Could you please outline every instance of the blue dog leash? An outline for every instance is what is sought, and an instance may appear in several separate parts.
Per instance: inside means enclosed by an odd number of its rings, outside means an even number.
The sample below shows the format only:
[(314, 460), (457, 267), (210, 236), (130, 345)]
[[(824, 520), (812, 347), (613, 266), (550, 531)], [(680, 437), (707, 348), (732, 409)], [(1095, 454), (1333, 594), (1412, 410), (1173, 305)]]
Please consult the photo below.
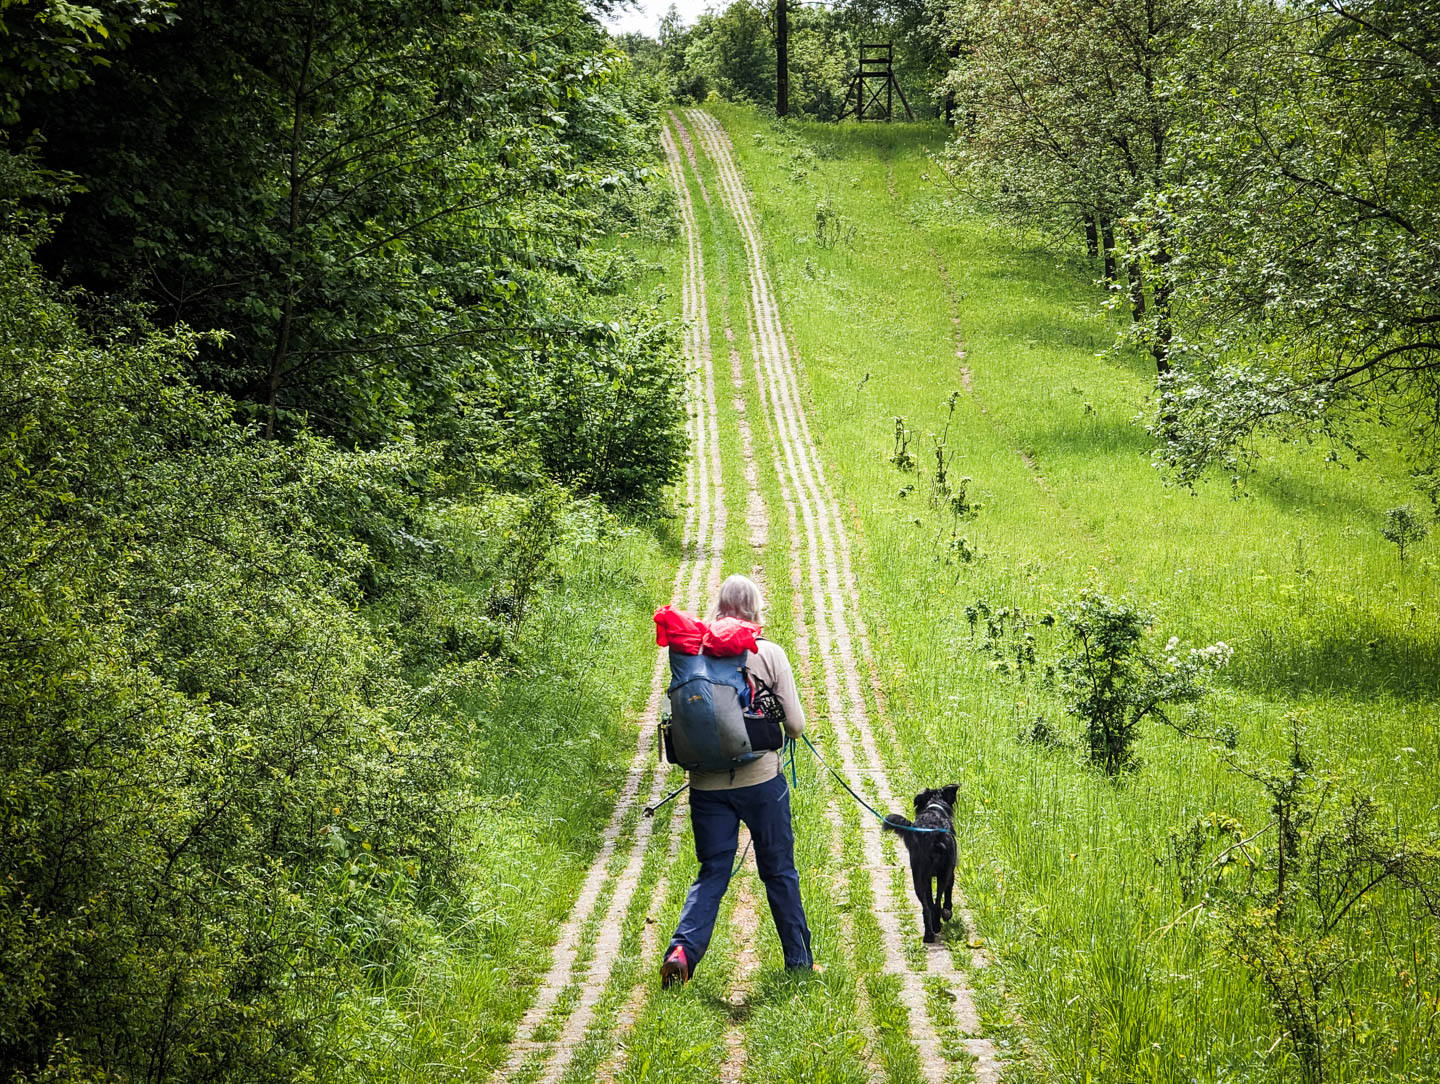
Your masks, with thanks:
[[(922, 827), (915, 825), (902, 825), (889, 821), (860, 796), (836, 770), (828, 764), (808, 736), (802, 733), (801, 737), (819, 762), (845, 789), (857, 802), (880, 820), (882, 824), (893, 830), (921, 833), (953, 834), (951, 829)], [(791, 764), (793, 773), (793, 749)]]

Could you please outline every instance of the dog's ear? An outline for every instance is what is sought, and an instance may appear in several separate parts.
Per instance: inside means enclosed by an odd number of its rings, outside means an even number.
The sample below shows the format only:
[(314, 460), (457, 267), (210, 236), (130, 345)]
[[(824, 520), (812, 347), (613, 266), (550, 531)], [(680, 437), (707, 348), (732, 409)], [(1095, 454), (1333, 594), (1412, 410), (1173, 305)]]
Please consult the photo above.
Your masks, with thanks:
[(953, 809), (957, 800), (958, 790), (958, 784), (949, 784), (944, 787), (941, 792), (944, 801)]
[(917, 812), (921, 812), (929, 803), (935, 791), (931, 789), (925, 789), (914, 797), (914, 806)]

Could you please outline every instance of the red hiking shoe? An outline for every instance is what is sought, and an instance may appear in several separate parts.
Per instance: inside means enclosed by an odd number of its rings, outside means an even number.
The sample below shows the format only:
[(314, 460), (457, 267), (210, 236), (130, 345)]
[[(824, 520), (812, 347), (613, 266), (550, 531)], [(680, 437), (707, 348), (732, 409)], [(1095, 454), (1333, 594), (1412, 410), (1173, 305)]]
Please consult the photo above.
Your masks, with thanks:
[(662, 964), (660, 973), (662, 989), (687, 982), (689, 978), (689, 966), (683, 947), (676, 945), (670, 951)]

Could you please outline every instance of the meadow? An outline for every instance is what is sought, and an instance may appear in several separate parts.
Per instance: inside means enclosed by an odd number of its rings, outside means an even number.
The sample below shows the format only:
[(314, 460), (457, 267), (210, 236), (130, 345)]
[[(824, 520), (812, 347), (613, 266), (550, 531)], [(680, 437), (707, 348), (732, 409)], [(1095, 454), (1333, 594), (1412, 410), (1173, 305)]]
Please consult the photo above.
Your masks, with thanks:
[[(1372, 801), (1382, 837), (1432, 846), (1440, 827), (1440, 622), (1435, 542), (1415, 546), (1404, 563), (1381, 533), (1386, 508), (1417, 501), (1390, 435), (1375, 431), (1366, 461), (1326, 464), (1315, 447), (1266, 446), (1241, 491), (1218, 479), (1189, 491), (1165, 486), (1141, 420), (1154, 381), (1151, 359), (1111, 350), (1117, 325), (1078, 238), (1072, 249), (999, 227), (957, 200), (932, 159), (948, 134), (940, 126), (778, 124), (742, 107), (707, 104), (731, 134), (755, 204), (785, 325), (803, 365), (813, 426), (859, 547), (860, 597), (878, 645), (894, 725), (889, 768), (899, 790), (954, 781), (960, 783), (961, 884), (997, 965), (973, 971), (990, 1027), (1026, 1051), (1009, 1065), (1006, 1080), (1273, 1081), (1300, 1079), (1303, 1065), (1273, 996), (1214, 908), (1186, 893), (1183, 842), (1195, 824), (1264, 829), (1274, 800), (1259, 782), (1292, 770), (1298, 732), (1314, 836), (1351, 802)], [(1084, 765), (1060, 696), (1036, 677), (1020, 682), (966, 612), (1059, 613), (1085, 589), (1135, 601), (1155, 617), (1146, 639), (1196, 647), (1223, 640), (1234, 652), (1192, 728), (1223, 742), (1146, 724), (1137, 767), (1113, 781)], [(1410, 892), (1386, 883), (1368, 894), (1324, 939), (1327, 973), (1306, 1005), (1329, 1080), (1440, 1079), (1440, 940), (1435, 919)], [(964, 477), (978, 510), (959, 521), (932, 499), (935, 450), (943, 432), (952, 480)], [(1062, 650), (1058, 628), (1032, 627), (1041, 662)], [(896, 418), (903, 421), (915, 467), (896, 467)]]

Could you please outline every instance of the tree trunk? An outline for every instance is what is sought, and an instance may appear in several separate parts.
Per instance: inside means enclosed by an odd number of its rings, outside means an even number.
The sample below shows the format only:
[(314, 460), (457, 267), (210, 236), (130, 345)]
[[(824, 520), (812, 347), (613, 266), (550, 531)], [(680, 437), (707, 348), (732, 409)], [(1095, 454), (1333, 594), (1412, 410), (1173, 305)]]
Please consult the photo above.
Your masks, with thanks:
[(1170, 261), (1167, 244), (1163, 240), (1158, 247), (1154, 259), (1156, 267), (1156, 279), (1153, 290), (1155, 321), (1155, 337), (1153, 349), (1158, 374), (1162, 375), (1170, 371), (1169, 349), (1173, 336), (1173, 324), (1171, 308), (1171, 297), (1173, 288), (1168, 277), (1167, 268)]
[(776, 111), (777, 117), (787, 117), (788, 111), (788, 0), (777, 0), (776, 5), (777, 83), (777, 94)]
[(1084, 218), (1084, 222), (1087, 250), (1087, 256), (1094, 261), (1099, 255), (1099, 241), (1097, 219), (1093, 214), (1087, 213)]
[(1104, 268), (1104, 277), (1107, 282), (1113, 284), (1117, 279), (1117, 268), (1115, 254), (1114, 224), (1108, 216), (1102, 213), (1098, 216), (1101, 238), (1103, 242)]
[[(944, 121), (947, 127), (953, 127), (956, 104), (956, 96), (953, 87), (947, 88), (944, 98)], [(956, 42), (947, 47), (947, 56), (952, 62), (959, 57), (960, 44)]]
[(1132, 260), (1127, 262), (1127, 273), (1129, 284), (1129, 290), (1133, 321), (1139, 323), (1145, 319), (1147, 311), (1144, 274), (1142, 269), (1138, 263)]
[[(303, 122), (309, 91), (309, 77), (316, 37), (316, 5), (312, 2), (301, 67), (297, 75), (292, 102), (293, 118), (288, 167), (289, 198), (288, 247), (285, 269), (293, 274), (296, 260), (301, 211), (300, 205), (302, 182), (300, 160), (303, 138)], [(280, 385), (285, 364), (288, 357), (296, 300), (295, 284), (287, 283), (280, 320), (266, 384), (266, 423), (264, 433), (267, 439), (274, 437)]]

